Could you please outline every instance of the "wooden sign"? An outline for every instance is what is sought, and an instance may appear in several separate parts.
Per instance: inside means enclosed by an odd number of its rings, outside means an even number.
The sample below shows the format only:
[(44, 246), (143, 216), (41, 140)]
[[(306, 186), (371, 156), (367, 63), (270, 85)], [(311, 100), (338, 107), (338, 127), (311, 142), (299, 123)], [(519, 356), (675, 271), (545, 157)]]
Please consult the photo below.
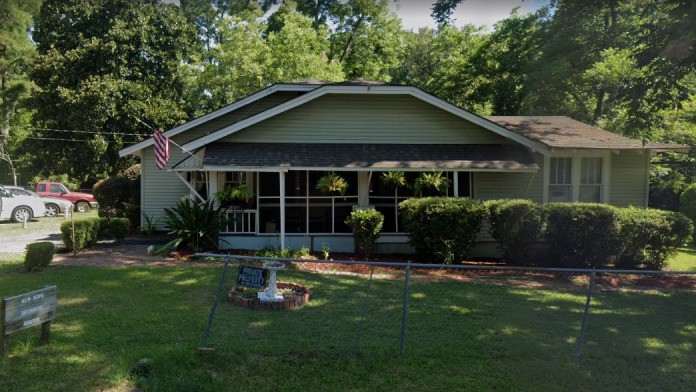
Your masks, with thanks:
[(237, 285), (243, 287), (259, 289), (265, 287), (268, 275), (268, 271), (266, 269), (254, 267), (246, 266), (240, 266), (238, 275), (237, 280)]
[(50, 332), (50, 324), (55, 316), (57, 305), (57, 286), (49, 286), (42, 289), (26, 293), (11, 297), (3, 298), (0, 304), (0, 352), (4, 353), (8, 343), (9, 335), (36, 326), (42, 326), (40, 343), (48, 343)]

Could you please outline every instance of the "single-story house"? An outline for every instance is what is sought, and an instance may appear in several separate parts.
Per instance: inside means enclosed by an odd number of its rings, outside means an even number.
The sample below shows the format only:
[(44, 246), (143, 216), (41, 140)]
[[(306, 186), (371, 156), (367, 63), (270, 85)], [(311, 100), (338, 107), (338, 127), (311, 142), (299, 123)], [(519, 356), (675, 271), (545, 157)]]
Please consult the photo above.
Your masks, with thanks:
[[(140, 156), (142, 166), (142, 220), (146, 216), (162, 225), (165, 208), (171, 208), (183, 197), (212, 201), (219, 190), (245, 184), (254, 192), (247, 204), (226, 210), (229, 222), (221, 234), (221, 248), (258, 249), (268, 247), (298, 248), (305, 246), (317, 250), (327, 247), (334, 251), (351, 251), (354, 243), (348, 226), (343, 222), (354, 208), (373, 206), (385, 215), (384, 233), (379, 240), (379, 250), (383, 252), (408, 251), (407, 237), (399, 223), (397, 203), (412, 195), (412, 190), (404, 189), (396, 193), (382, 182), (382, 172), (402, 171), (411, 183), (420, 172), (442, 171), (449, 180), (444, 195), (482, 199), (525, 198), (541, 203), (556, 202), (599, 202), (622, 206), (647, 206), (650, 156), (662, 151), (685, 149), (684, 146), (648, 143), (615, 134), (564, 116), (481, 116), (460, 108), (415, 87), (360, 81), (327, 84), (315, 82), (276, 84), (241, 99), (227, 106), (164, 132), (172, 142), (172, 156), (166, 169), (156, 168), (152, 138), (125, 148), (119, 154)], [(327, 195), (317, 189), (317, 180), (330, 171), (339, 174), (349, 184), (344, 195)]]

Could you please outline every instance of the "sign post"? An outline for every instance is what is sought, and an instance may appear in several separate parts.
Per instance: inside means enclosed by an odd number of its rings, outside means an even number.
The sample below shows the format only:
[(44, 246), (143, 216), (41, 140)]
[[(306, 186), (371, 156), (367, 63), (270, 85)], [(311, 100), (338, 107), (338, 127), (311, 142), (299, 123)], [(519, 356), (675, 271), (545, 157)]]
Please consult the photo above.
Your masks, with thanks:
[(0, 304), (0, 355), (5, 355), (9, 346), (9, 336), (14, 333), (39, 325), (41, 326), (40, 344), (47, 344), (50, 339), (50, 329), (51, 323), (55, 316), (57, 305), (57, 286), (49, 286), (42, 289), (22, 294), (16, 296), (3, 298)]

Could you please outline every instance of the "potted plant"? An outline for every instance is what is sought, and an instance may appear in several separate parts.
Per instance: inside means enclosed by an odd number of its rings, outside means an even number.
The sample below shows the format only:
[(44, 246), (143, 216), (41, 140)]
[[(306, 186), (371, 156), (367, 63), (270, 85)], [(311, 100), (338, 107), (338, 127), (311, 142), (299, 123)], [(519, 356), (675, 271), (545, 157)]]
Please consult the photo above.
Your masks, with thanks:
[(242, 209), (249, 207), (254, 196), (254, 193), (247, 184), (241, 184), (234, 187), (228, 188), (225, 189), (216, 193), (216, 197), (219, 201), (222, 207), (226, 207), (237, 206)]
[(443, 193), (447, 191), (448, 185), (448, 180), (446, 176), (441, 172), (425, 172), (421, 173), (415, 181), (414, 186), (415, 193), (420, 197), (425, 193), (429, 191)]
[(316, 189), (325, 194), (334, 196), (343, 195), (347, 192), (348, 184), (346, 180), (342, 177), (334, 172), (331, 172), (321, 177), (317, 182)]

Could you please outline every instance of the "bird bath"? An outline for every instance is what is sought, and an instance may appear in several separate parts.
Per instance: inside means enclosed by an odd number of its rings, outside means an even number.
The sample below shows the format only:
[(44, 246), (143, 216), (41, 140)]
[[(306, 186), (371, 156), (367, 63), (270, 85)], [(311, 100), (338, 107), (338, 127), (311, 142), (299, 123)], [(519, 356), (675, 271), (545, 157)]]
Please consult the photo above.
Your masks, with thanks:
[(284, 298), (282, 294), (278, 292), (277, 281), (277, 271), (282, 270), (286, 268), (285, 264), (280, 262), (264, 262), (263, 268), (269, 270), (269, 276), (268, 285), (266, 289), (262, 291), (257, 293), (258, 299), (262, 302), (283, 302)]

